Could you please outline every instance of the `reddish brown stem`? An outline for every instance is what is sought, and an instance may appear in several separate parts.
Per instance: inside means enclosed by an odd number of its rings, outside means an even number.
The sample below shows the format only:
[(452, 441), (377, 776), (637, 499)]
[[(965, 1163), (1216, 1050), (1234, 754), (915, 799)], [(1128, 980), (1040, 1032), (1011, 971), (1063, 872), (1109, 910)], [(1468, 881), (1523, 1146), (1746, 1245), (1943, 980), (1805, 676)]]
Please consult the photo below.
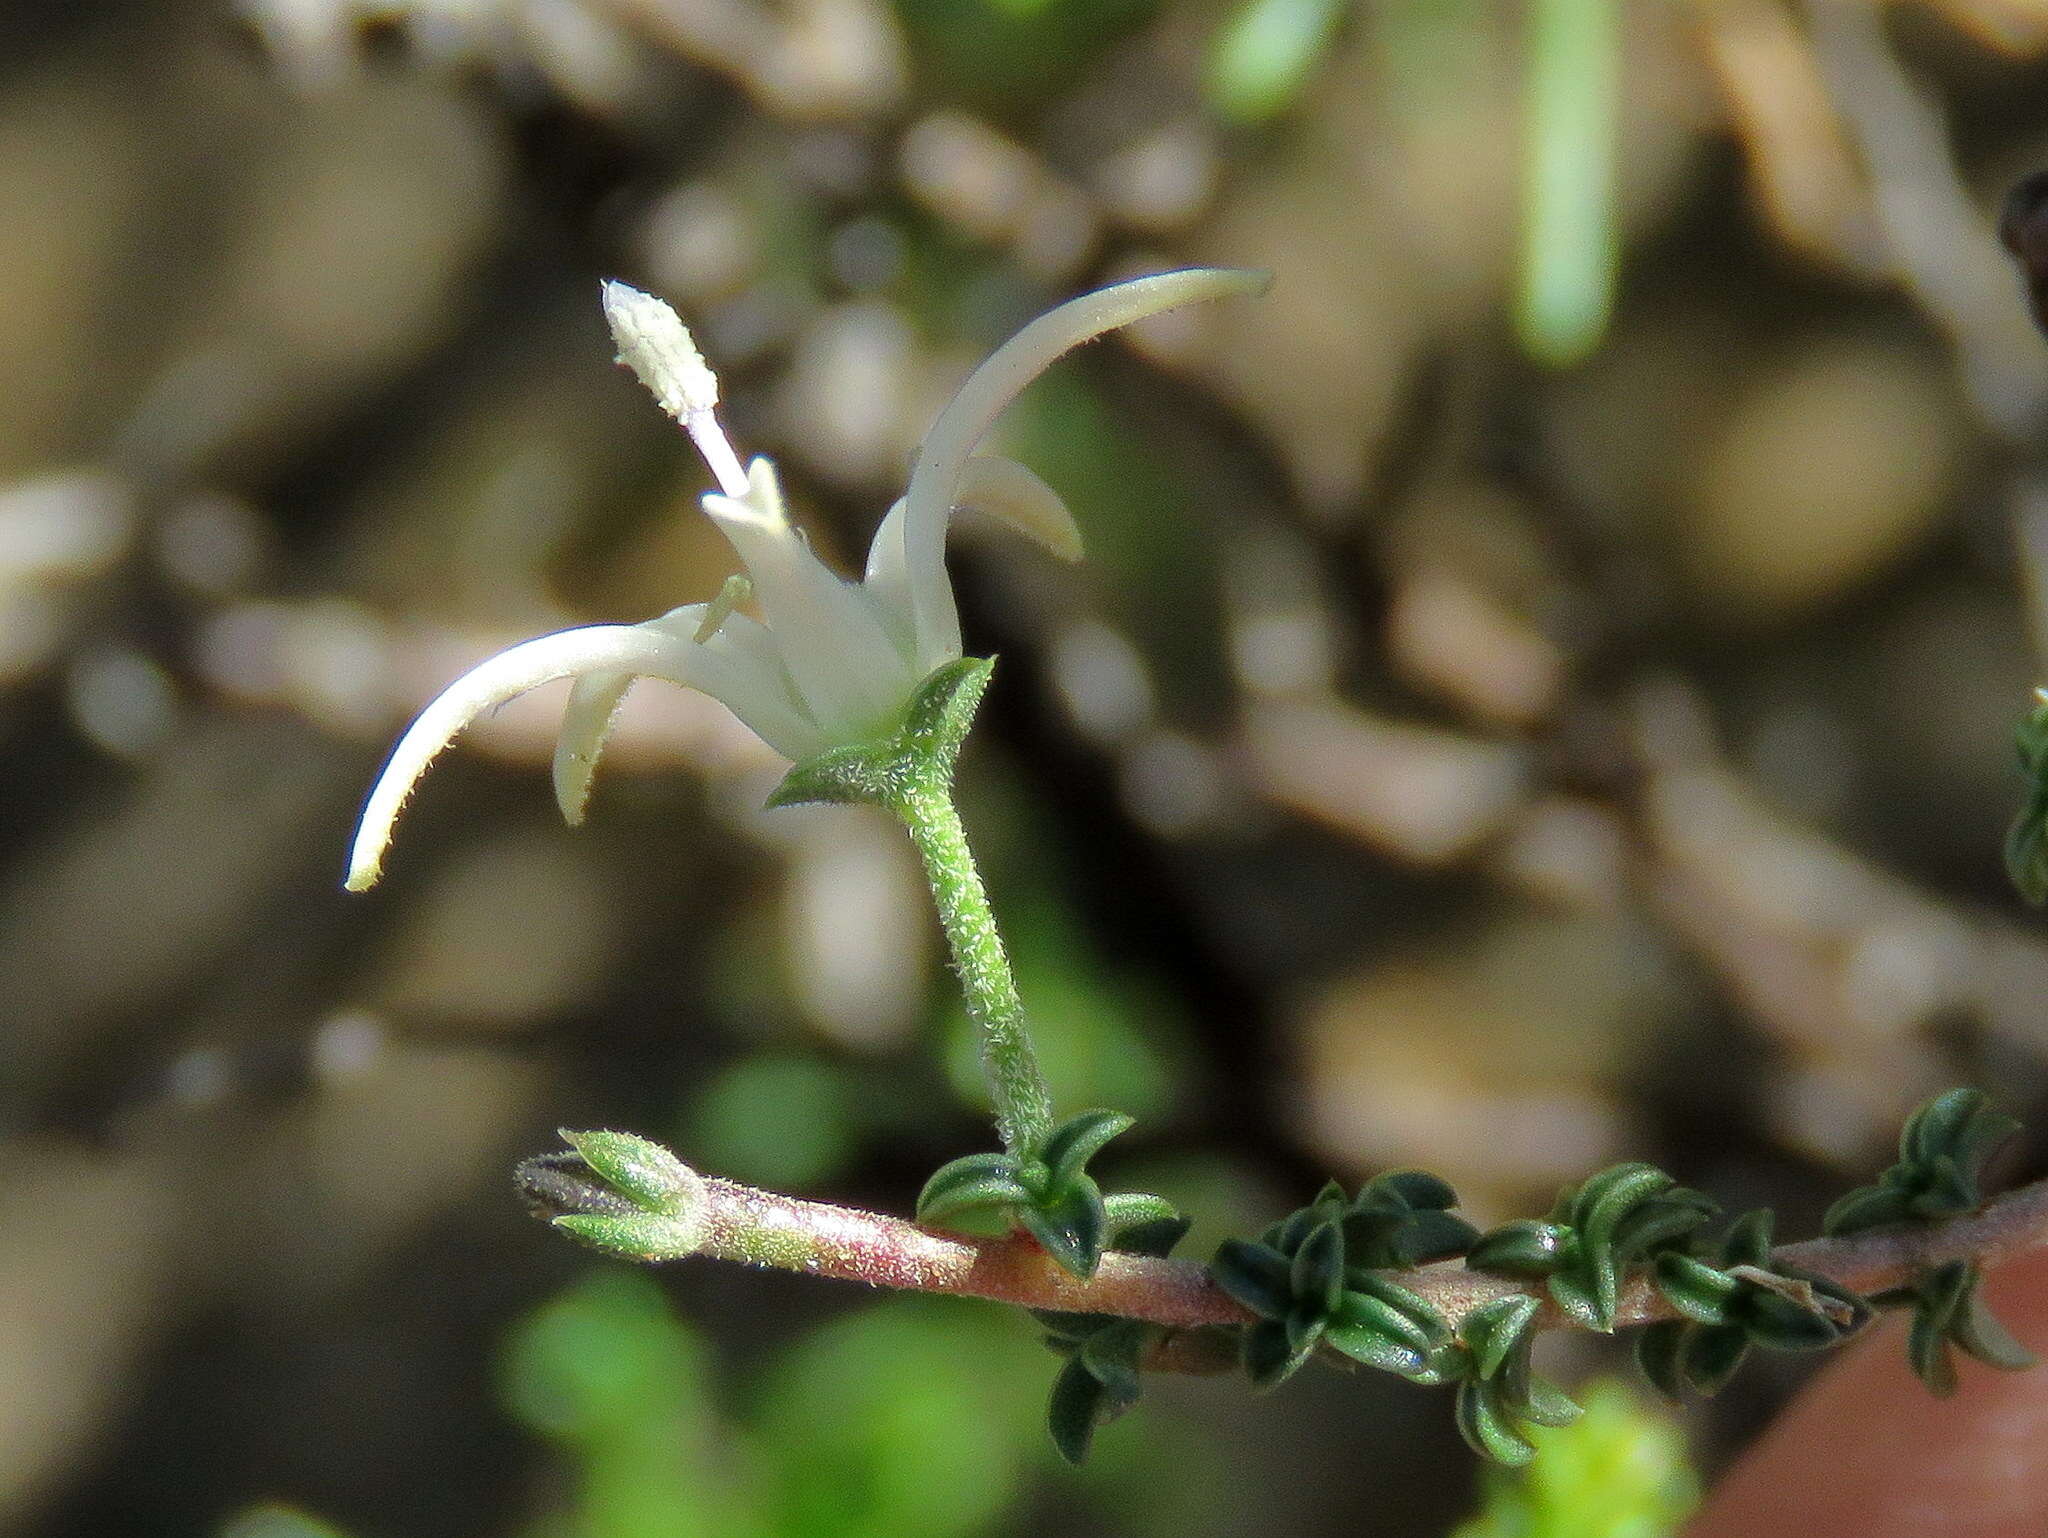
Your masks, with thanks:
[[(895, 1288), (980, 1297), (1026, 1307), (1122, 1316), (1187, 1330), (1243, 1323), (1252, 1316), (1215, 1285), (1200, 1262), (1108, 1254), (1094, 1278), (1084, 1282), (1064, 1272), (1028, 1238), (974, 1239), (935, 1234), (897, 1218), (776, 1195), (722, 1180), (707, 1179), (703, 1255)], [(1867, 1294), (1898, 1284), (1922, 1269), (1969, 1257), (1989, 1262), (2048, 1241), (2048, 1181), (2010, 1193), (1976, 1214), (1926, 1228), (1878, 1230), (1843, 1239), (1818, 1239), (1778, 1248), (1774, 1260)], [(1449, 1263), (1392, 1276), (1455, 1321), (1477, 1305), (1531, 1288)], [(1635, 1326), (1676, 1316), (1645, 1279), (1636, 1275), (1624, 1287), (1617, 1322)], [(1208, 1363), (1215, 1353), (1189, 1344), (1187, 1367)], [(1570, 1321), (1551, 1306), (1542, 1321), (1557, 1327)], [(1172, 1353), (1157, 1365), (1175, 1366)]]

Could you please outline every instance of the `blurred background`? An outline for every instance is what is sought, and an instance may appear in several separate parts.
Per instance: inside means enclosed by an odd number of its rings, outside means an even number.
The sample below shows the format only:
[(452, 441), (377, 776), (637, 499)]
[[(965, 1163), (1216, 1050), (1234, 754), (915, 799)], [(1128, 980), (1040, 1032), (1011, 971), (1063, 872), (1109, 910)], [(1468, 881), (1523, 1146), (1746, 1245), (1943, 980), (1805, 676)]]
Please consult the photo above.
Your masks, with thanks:
[[(2048, 637), (2048, 355), (1994, 234), (2003, 189), (2048, 161), (2048, 8), (2037, 1), (1596, 0), (11, 0), (0, 21), (0, 1164), (0, 1533), (395, 1538), (970, 1538), (983, 1534), (1447, 1534), (1482, 1498), (1444, 1397), (1374, 1374), (1307, 1373), (1265, 1402), (1231, 1382), (1160, 1381), (1078, 1475), (1058, 1466), (1039, 1422), (1053, 1363), (1021, 1316), (702, 1264), (644, 1273), (596, 1262), (523, 1217), (507, 1172), (562, 1125), (634, 1128), (713, 1173), (902, 1212), (935, 1164), (990, 1141), (928, 904), (901, 836), (858, 811), (760, 811), (782, 765), (707, 700), (648, 684), (632, 696), (587, 827), (563, 829), (544, 780), (558, 693), (484, 722), (427, 779), (375, 895), (338, 890), (351, 819), (396, 730), (470, 661), (534, 632), (708, 598), (735, 563), (694, 504), (705, 475), (612, 356), (596, 280), (621, 275), (683, 307), (724, 379), (735, 439), (774, 456), (818, 545), (856, 557), (950, 388), (1022, 320), (1093, 283), (1193, 261), (1270, 267), (1272, 296), (1173, 315), (1065, 361), (1004, 422), (1003, 437), (1073, 505), (1092, 552), (1079, 568), (965, 528), (955, 544), (970, 650), (1002, 656), (962, 789), (1061, 1102), (1140, 1115), (1103, 1172), (1198, 1215), (1188, 1254), (1390, 1164), (1441, 1170), (1482, 1223), (1533, 1209), (1600, 1162), (1639, 1157), (1805, 1232), (1929, 1090), (1972, 1081), (2016, 1111), (2048, 1111), (2048, 944), (2001, 874), (1998, 844), (2021, 791), (2009, 744)], [(1780, 1358), (1672, 1423), (1603, 1396), (1592, 1434), (1655, 1447), (1649, 1505), (1675, 1513), (1798, 1381)], [(1620, 1358), (1580, 1343), (1552, 1365), (1580, 1383)]]

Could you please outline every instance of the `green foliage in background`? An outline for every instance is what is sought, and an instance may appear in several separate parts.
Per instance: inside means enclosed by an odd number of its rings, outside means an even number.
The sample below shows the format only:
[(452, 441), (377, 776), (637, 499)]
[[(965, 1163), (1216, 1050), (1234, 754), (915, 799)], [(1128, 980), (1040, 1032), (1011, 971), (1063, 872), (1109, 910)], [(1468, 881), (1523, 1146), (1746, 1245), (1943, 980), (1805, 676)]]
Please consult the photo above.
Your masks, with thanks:
[(344, 1530), (290, 1507), (267, 1503), (247, 1509), (227, 1521), (219, 1530), (218, 1538), (347, 1538)]
[(927, 1298), (891, 1299), (848, 1314), (780, 1349), (731, 1403), (722, 1402), (697, 1335), (676, 1318), (659, 1286), (643, 1274), (607, 1270), (589, 1275), (522, 1321), (506, 1345), (501, 1394), (513, 1418), (554, 1444), (573, 1479), (561, 1509), (533, 1530), (537, 1538), (958, 1538), (983, 1529), (1018, 1496), (1029, 1473), (1050, 1461), (1040, 1432), (1045, 1356), (1030, 1330), (973, 1303)]
[(1206, 92), (1214, 108), (1229, 121), (1250, 124), (1269, 122), (1292, 106), (1329, 46), (1346, 5), (1344, 0), (1251, 0), (1235, 12), (1213, 39), (1205, 77)]
[(1515, 322), (1523, 347), (1539, 361), (1560, 366), (1590, 354), (1603, 336), (1613, 304), (1620, 249), (1615, 210), (1621, 80), (1621, 8), (1616, 0), (1535, 0), (1528, 6), (1524, 140), (1524, 207)]
[(1456, 1530), (1451, 1538), (1664, 1538), (1675, 1533), (1699, 1502), (1699, 1483), (1687, 1459), (1683, 1434), (1669, 1419), (1643, 1406), (1622, 1384), (1604, 1380), (1586, 1386), (1579, 1394), (1585, 1413), (1569, 1426), (1529, 1429), (1541, 1455), (1522, 1469), (1489, 1468), (1485, 1478), (1482, 1512)]

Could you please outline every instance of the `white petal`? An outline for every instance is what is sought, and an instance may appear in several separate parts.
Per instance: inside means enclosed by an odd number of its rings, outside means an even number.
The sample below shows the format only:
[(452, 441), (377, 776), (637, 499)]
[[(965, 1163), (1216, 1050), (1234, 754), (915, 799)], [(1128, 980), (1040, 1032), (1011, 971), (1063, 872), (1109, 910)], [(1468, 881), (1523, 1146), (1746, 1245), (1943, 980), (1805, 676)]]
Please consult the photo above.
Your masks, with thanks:
[(761, 691), (756, 668), (740, 667), (685, 639), (651, 626), (598, 625), (566, 631), (525, 642), (491, 658), (458, 679), (429, 704), (399, 741), (365, 806), (351, 854), (346, 887), (359, 892), (375, 884), (396, 820), (413, 785), (443, 748), (480, 715), (529, 690), (559, 678), (598, 672), (654, 675), (713, 694), (749, 724), (778, 721), (777, 711), (794, 718), (778, 684), (774, 696)]
[(926, 654), (917, 659), (926, 673), (947, 658), (928, 655), (934, 648), (958, 654), (958, 620), (943, 568), (945, 526), (970, 454), (999, 413), (1039, 374), (1066, 351), (1105, 332), (1186, 303), (1264, 290), (1270, 279), (1267, 274), (1235, 269), (1191, 269), (1136, 279), (1083, 295), (1034, 320), (983, 363), (939, 416), (919, 452), (910, 484), (905, 534), (918, 632)]
[[(793, 760), (815, 753), (825, 745), (817, 729), (793, 698), (770, 632), (746, 615), (725, 614), (716, 632), (701, 644), (694, 639), (711, 607), (702, 603), (684, 606), (634, 628), (658, 630), (688, 644), (689, 684), (721, 700), (774, 750)], [(631, 671), (603, 671), (577, 676), (565, 711), (551, 769), (556, 798), (565, 821), (574, 827), (582, 822), (601, 753), (620, 705), (638, 675)]]
[[(1082, 536), (1062, 497), (1026, 466), (1000, 456), (975, 455), (966, 463), (957, 506), (991, 515), (1026, 535), (1063, 560), (1079, 560), (1083, 553)], [(878, 528), (870, 548), (863, 587), (890, 636), (906, 655), (935, 658), (933, 668), (960, 655), (956, 623), (947, 646), (945, 635), (921, 640), (917, 628), (919, 614), (951, 615), (954, 611), (936, 595), (927, 595), (922, 605), (913, 601), (910, 588), (916, 574), (910, 568), (906, 537), (907, 499), (898, 499)]]
[(900, 497), (891, 507), (871, 541), (862, 588), (893, 642), (907, 658), (918, 652), (915, 627), (916, 612), (910, 598), (908, 560), (904, 535), (908, 501)]
[(1014, 460), (994, 455), (975, 455), (966, 462), (955, 501), (956, 507), (992, 515), (1027, 536), (1064, 561), (1079, 561), (1084, 553), (1081, 533), (1062, 497), (1030, 468)]
[(822, 732), (834, 743), (852, 743), (889, 724), (917, 679), (885, 629), (867, 595), (829, 570), (785, 519), (773, 470), (766, 460), (757, 458), (749, 468), (750, 490), (745, 500), (707, 494), (702, 504), (738, 552), (757, 591), (766, 622), (779, 647), (783, 665)]

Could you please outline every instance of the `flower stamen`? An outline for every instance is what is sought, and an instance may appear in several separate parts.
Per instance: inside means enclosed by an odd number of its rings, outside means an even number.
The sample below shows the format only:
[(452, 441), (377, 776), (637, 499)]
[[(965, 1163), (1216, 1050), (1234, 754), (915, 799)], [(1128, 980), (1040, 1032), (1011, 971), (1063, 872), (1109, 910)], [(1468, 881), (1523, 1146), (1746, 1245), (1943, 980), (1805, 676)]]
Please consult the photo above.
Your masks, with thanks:
[(727, 497), (745, 496), (749, 481), (714, 412), (718, 401), (717, 380), (675, 310), (659, 298), (613, 279), (602, 283), (602, 307), (618, 348), (617, 362), (631, 369), (662, 406), (687, 432)]

